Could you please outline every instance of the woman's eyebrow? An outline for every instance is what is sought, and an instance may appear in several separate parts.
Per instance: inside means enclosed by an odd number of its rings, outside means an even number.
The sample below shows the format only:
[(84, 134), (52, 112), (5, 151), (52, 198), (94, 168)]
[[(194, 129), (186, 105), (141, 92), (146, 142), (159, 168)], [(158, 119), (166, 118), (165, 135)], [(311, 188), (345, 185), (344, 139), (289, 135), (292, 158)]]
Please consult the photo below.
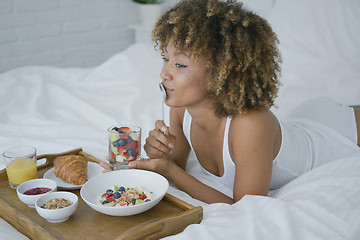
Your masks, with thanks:
[(187, 54), (183, 52), (175, 52), (175, 54), (173, 55), (177, 56), (182, 55), (189, 58), (191, 57)]
[[(179, 52), (175, 52), (174, 56), (177, 56), (182, 55), (189, 58), (191, 57), (187, 54), (183, 52), (177, 51)], [(168, 53), (167, 48), (165, 48), (164, 51), (166, 53)]]

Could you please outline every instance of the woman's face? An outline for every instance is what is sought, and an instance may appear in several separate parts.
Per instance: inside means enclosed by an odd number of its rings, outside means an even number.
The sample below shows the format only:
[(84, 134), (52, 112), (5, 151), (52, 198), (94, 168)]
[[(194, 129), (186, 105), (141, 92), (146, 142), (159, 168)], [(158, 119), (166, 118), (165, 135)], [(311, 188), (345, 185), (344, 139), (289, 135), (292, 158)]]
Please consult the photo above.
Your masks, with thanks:
[(195, 106), (202, 103), (206, 98), (207, 92), (205, 60), (199, 58), (197, 62), (190, 58), (190, 52), (181, 52), (177, 50), (172, 42), (170, 42), (164, 52), (164, 64), (160, 75), (167, 94), (167, 97), (165, 103), (171, 107), (188, 107)]

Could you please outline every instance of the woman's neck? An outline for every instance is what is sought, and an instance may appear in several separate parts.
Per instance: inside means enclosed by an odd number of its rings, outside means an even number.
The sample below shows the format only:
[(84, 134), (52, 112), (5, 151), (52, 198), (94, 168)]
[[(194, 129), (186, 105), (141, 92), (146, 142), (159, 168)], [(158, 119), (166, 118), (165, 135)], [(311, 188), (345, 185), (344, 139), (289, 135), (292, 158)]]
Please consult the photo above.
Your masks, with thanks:
[(205, 107), (199, 106), (191, 106), (187, 108), (187, 110), (191, 116), (192, 118), (192, 122), (203, 131), (207, 133), (213, 133), (218, 130), (222, 128), (220, 127), (224, 124), (224, 120), (226, 120), (226, 117), (217, 117), (213, 109), (209, 108), (209, 104), (206, 104)]

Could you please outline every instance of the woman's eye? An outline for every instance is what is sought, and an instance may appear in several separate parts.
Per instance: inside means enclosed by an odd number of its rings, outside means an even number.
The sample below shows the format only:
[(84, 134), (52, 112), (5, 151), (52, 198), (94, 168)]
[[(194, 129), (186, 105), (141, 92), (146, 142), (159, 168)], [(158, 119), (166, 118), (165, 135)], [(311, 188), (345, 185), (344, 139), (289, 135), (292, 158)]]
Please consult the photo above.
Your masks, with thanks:
[(174, 65), (178, 68), (185, 68), (188, 66), (181, 64), (177, 63)]
[[(181, 64), (177, 63), (173, 64), (178, 68), (185, 68), (188, 66)], [(169, 59), (165, 57), (162, 57), (164, 63), (170, 62), (169, 61)]]

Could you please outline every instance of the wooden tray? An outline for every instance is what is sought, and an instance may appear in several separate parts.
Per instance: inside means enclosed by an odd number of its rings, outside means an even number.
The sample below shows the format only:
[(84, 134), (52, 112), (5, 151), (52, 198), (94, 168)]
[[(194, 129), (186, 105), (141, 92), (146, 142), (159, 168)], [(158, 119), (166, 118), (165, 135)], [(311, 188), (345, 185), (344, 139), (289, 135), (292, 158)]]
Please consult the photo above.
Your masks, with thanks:
[[(81, 198), (78, 190), (70, 190), (79, 196), (78, 208), (68, 221), (60, 223), (50, 223), (38, 215), (36, 209), (28, 207), (17, 198), (16, 190), (10, 188), (7, 180), (6, 169), (0, 172), (0, 216), (15, 227), (20, 232), (32, 239), (100, 239), (104, 240), (109, 239), (157, 239), (182, 232), (187, 225), (201, 223), (203, 211), (201, 207), (195, 207), (167, 193), (161, 202), (151, 209), (138, 215), (122, 217), (117, 217), (105, 215), (94, 210), (87, 205)], [(82, 148), (69, 151), (57, 154), (47, 154), (38, 156), (38, 159), (46, 158), (46, 162), (42, 165), (38, 167), (38, 177), (41, 178), (45, 172), (53, 166), (53, 161), (56, 156), (72, 154), (81, 155), (85, 156), (89, 161), (96, 162), (101, 162), (98, 159), (82, 151)]]

